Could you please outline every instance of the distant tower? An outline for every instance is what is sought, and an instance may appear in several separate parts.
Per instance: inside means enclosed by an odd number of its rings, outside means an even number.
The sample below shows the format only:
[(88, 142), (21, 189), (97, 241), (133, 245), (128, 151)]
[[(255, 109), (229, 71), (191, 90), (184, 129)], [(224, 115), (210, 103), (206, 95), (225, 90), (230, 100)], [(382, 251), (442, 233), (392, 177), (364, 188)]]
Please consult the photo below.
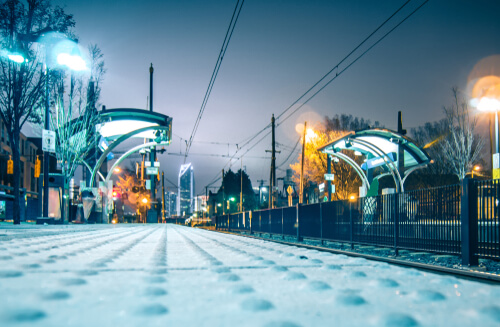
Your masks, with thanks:
[(177, 211), (180, 216), (189, 216), (193, 213), (194, 190), (194, 174), (192, 165), (189, 163), (181, 166), (179, 174), (178, 183), (179, 187), (177, 203)]

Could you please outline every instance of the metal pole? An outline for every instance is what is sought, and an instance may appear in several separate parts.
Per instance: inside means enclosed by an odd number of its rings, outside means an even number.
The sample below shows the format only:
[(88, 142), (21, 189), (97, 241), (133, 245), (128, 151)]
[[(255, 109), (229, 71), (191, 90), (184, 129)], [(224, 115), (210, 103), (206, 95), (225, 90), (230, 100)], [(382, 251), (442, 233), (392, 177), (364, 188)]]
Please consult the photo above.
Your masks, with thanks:
[(162, 204), (162, 223), (164, 223), (166, 218), (165, 213), (165, 196), (164, 179), (164, 172), (162, 171)]
[[(327, 190), (328, 202), (331, 201), (331, 185), (332, 183), (329, 179), (326, 183)], [(327, 173), (330, 174), (331, 174), (331, 156), (327, 154)]]
[(495, 153), (499, 153), (499, 126), (498, 115), (498, 111), (495, 111)]
[[(48, 201), (49, 187), (49, 152), (44, 151), (43, 155), (44, 163), (43, 171), (44, 175), (43, 180), (43, 208), (42, 217), (48, 217), (49, 205)], [(50, 115), (50, 102), (49, 77), (50, 71), (48, 67), (48, 59), (49, 51), (46, 46), (45, 71), (45, 95), (46, 99), (45, 108), (45, 129), (48, 130), (50, 129), (50, 121), (49, 123)]]
[[(149, 69), (150, 75), (150, 94), (149, 98), (150, 102), (149, 108), (152, 113), (153, 111), (153, 74), (154, 70), (152, 64), (151, 65)], [(156, 176), (152, 174), (150, 178), (151, 182), (151, 200), (156, 203)], [(156, 149), (157, 148), (153, 147), (150, 153), (150, 157), (151, 167), (154, 167), (154, 163), (156, 160)], [(150, 140), (153, 141), (155, 140)]]
[(222, 205), (223, 213), (222, 213), (224, 216), (225, 212), (225, 204), (226, 206), (225, 199), (224, 182), (224, 169), (222, 169), (222, 189), (223, 201)]
[(306, 134), (307, 122), (304, 123), (303, 140), (302, 148), (301, 163), (300, 179), (299, 198), (299, 203), (302, 204), (303, 202), (303, 178), (304, 164), (304, 160), (305, 146), (306, 140), (305, 138)]
[(243, 212), (243, 205), (242, 207), (243, 199), (242, 189), (243, 177), (243, 164), (242, 166), (243, 157), (241, 157), (241, 161), (240, 178), (240, 212)]

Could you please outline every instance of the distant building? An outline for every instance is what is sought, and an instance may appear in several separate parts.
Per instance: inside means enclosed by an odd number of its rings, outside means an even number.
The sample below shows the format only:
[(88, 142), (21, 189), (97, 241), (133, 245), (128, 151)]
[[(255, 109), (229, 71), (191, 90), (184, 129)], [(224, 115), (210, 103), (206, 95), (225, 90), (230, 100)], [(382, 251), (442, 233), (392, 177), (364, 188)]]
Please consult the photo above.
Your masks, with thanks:
[(200, 196), (196, 196), (194, 199), (194, 211), (200, 213), (201, 211), (201, 213), (207, 210), (207, 203), (208, 197), (204, 195)]
[(177, 193), (171, 191), (167, 191), (165, 194), (165, 216), (168, 217), (176, 216), (178, 215), (177, 208)]
[[(25, 189), (29, 192), (38, 192), (36, 179), (34, 176), (36, 155), (38, 151), (38, 147), (32, 140), (27, 138), (24, 134), (20, 133), (20, 158), (21, 162), (20, 169), (20, 187)], [(0, 119), (0, 129), (1, 133), (0, 146), (0, 182), (1, 186), (13, 186), (13, 175), (7, 175), (7, 162), (12, 154), (11, 146), (3, 120)], [(27, 194), (30, 196), (33, 194)]]
[(194, 210), (194, 174), (192, 164), (188, 163), (181, 166), (178, 179), (179, 191), (178, 196), (177, 211), (180, 216), (191, 216)]

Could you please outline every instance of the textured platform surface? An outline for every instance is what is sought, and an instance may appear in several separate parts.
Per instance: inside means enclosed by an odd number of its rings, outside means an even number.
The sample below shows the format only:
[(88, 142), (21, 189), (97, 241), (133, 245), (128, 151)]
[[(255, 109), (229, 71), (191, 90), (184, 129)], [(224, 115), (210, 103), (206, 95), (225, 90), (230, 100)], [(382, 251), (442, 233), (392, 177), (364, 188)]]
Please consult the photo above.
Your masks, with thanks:
[(173, 225), (115, 225), (109, 226), (45, 226), (26, 228), (0, 228), (0, 326), (287, 326), (498, 326), (500, 322), (500, 286), (429, 273), (368, 260), (327, 253), (264, 241)]

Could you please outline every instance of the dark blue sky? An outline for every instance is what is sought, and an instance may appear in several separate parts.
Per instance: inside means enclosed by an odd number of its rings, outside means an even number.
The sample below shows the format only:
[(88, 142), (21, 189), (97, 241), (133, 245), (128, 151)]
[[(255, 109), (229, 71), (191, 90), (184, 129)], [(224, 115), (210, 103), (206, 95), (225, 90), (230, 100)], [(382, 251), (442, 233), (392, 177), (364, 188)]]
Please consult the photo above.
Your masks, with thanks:
[[(204, 186), (214, 178), (228, 162), (227, 158), (203, 156), (198, 154), (233, 154), (237, 146), (268, 124), (272, 114), (280, 114), (406, 1), (312, 1), (246, 0), (196, 136), (189, 159), (194, 164), (197, 193), (204, 192)], [(476, 63), (489, 56), (500, 55), (500, 1), (431, 0), (410, 18), (277, 129), (277, 142), (284, 144), (277, 159), (278, 165), (288, 156), (298, 137), (293, 126), (306, 120), (311, 124), (325, 116), (346, 113), (380, 122), (388, 128), (396, 129), (397, 111), (402, 110), (405, 126), (409, 128), (442, 118), (442, 106), (451, 104), (451, 87), (456, 85), (466, 94), (468, 76)], [(150, 0), (72, 1), (55, 1), (66, 6), (66, 11), (75, 15), (76, 28), (81, 44), (96, 43), (102, 48), (108, 69), (103, 86), (101, 102), (109, 108), (127, 107), (144, 108), (149, 94), (149, 64), (154, 64), (154, 110), (173, 117), (173, 142), (161, 159), (166, 176), (175, 183), (183, 158), (173, 154), (185, 151), (184, 143), (191, 133), (222, 44), (236, 1), (154, 1)], [(271, 141), (269, 137), (246, 155), (243, 162), (255, 186), (257, 179), (269, 180), (270, 160), (264, 150), (270, 148)], [(394, 18), (396, 23), (424, 1), (412, 0), (407, 9)], [(239, 169), (240, 161), (232, 160), (233, 169)], [(206, 144), (201, 142), (231, 143), (224, 145)], [(278, 178), (285, 173), (278, 171)]]

